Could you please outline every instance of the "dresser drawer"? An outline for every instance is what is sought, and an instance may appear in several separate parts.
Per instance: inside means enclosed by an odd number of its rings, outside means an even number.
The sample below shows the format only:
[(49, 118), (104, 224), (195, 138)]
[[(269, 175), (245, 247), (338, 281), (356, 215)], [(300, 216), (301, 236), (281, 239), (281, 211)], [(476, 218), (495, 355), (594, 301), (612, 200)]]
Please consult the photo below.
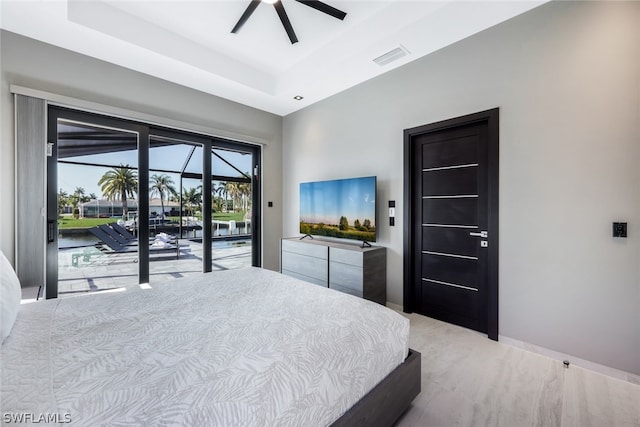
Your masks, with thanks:
[(357, 250), (350, 250), (339, 248), (331, 247), (329, 257), (330, 261), (338, 262), (343, 264), (347, 264), (360, 267), (363, 267), (363, 260), (364, 254)]
[(281, 261), (282, 265), (282, 271), (286, 270), (326, 282), (327, 282), (328, 278), (327, 263), (326, 259), (321, 259), (295, 253), (283, 252)]
[(329, 287), (333, 288), (334, 285), (360, 292), (362, 292), (363, 282), (363, 269), (356, 266), (344, 264), (332, 261), (329, 264)]
[(282, 240), (282, 251), (296, 254), (303, 255), (326, 260), (328, 259), (328, 247), (324, 245), (321, 245), (303, 242), (295, 240)]
[(320, 286), (327, 288), (327, 281), (307, 276), (294, 272), (284, 269), (283, 268), (282, 273), (283, 274), (309, 283)]

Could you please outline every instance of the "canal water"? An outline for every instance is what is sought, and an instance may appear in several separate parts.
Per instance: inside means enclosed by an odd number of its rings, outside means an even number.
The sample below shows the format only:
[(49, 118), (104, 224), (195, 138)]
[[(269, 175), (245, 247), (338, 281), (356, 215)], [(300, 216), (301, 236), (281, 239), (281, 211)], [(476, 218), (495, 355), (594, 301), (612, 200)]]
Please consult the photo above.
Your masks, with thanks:
[[(77, 247), (92, 246), (100, 241), (92, 234), (87, 232), (85, 233), (77, 233), (66, 235), (59, 235), (58, 240), (58, 247), (61, 249), (65, 249)], [(183, 232), (182, 238), (187, 239), (202, 239), (202, 230), (194, 230), (187, 232), (188, 231)], [(229, 230), (226, 228), (220, 228), (216, 229), (215, 225), (212, 231), (213, 237), (229, 236)], [(243, 226), (234, 230), (233, 235), (246, 234), (251, 230), (246, 230)], [(224, 243), (222, 242), (216, 242), (217, 247), (219, 243)], [(247, 239), (250, 239), (250, 235), (247, 235)], [(154, 236), (153, 232), (149, 235)]]

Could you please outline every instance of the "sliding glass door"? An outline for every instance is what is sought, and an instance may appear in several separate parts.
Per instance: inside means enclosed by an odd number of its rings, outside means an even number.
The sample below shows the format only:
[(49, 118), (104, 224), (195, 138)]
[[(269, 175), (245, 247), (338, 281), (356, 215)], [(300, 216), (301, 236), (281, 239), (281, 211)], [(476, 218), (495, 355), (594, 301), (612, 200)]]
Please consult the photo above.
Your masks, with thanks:
[(252, 145), (56, 107), (49, 107), (48, 136), (50, 151), (47, 164), (48, 214), (47, 271), (46, 298), (88, 292), (112, 290), (135, 284), (151, 284), (198, 273), (260, 264), (259, 205), (258, 175), (261, 149)]
[(231, 269), (246, 266), (252, 264), (252, 253), (259, 252), (253, 240), (253, 236), (259, 225), (254, 215), (258, 194), (258, 167), (255, 161), (255, 153), (248, 147), (240, 147), (218, 142), (212, 149), (211, 155), (212, 173), (212, 179), (211, 190), (212, 194), (213, 230), (212, 242), (213, 260), (213, 269)]
[(201, 242), (204, 224), (208, 217), (203, 210), (203, 177), (205, 173), (203, 154), (211, 144), (208, 139), (193, 135), (152, 128), (150, 134), (149, 165), (150, 169), (149, 190), (149, 204), (150, 266), (150, 284), (164, 282), (172, 278), (178, 278), (206, 271), (207, 260), (211, 254), (205, 254)]
[(48, 200), (47, 207), (47, 269), (46, 298), (52, 298), (57, 296), (112, 289), (139, 283), (140, 279), (139, 267), (144, 264), (139, 246), (117, 239), (109, 233), (111, 223), (120, 223), (123, 227), (128, 219), (140, 213), (141, 207), (138, 202), (141, 196), (139, 181), (146, 178), (140, 172), (140, 166), (146, 159), (140, 157), (142, 141), (146, 141), (144, 129), (131, 123), (61, 109), (49, 108), (48, 138), (50, 154), (47, 161)]

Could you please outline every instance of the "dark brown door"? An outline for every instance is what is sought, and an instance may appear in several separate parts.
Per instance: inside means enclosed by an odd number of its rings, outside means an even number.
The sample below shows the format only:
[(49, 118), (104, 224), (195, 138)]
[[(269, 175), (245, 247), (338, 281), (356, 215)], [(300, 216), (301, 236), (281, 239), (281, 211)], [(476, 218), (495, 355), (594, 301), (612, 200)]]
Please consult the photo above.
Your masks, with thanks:
[[(497, 253), (492, 247), (498, 243), (493, 235), (498, 228), (490, 222), (497, 222), (497, 189), (490, 190), (490, 177), (497, 176), (497, 164), (490, 162), (490, 153), (498, 150), (490, 150), (491, 124), (487, 118), (480, 120), (473, 116), (406, 131), (405, 136), (409, 145), (410, 192), (409, 196), (410, 218), (408, 226), (411, 238), (410, 251), (409, 291), (410, 295), (409, 310), (486, 333), (497, 339)], [(492, 212), (492, 202), (496, 202), (495, 212)], [(496, 274), (491, 278), (492, 264)], [(490, 213), (496, 216), (490, 221)]]

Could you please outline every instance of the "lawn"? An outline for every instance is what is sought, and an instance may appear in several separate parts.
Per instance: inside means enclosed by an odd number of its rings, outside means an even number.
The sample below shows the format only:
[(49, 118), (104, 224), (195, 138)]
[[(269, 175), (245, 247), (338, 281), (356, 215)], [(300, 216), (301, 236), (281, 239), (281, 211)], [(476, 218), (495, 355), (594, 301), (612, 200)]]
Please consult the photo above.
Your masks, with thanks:
[(104, 224), (115, 222), (119, 219), (117, 218), (82, 218), (76, 219), (72, 217), (64, 217), (59, 220), (59, 229), (85, 228), (89, 228)]
[(244, 217), (245, 213), (243, 212), (214, 212), (213, 214), (213, 218), (214, 220), (225, 221), (235, 220), (236, 222), (240, 222), (244, 220)]

